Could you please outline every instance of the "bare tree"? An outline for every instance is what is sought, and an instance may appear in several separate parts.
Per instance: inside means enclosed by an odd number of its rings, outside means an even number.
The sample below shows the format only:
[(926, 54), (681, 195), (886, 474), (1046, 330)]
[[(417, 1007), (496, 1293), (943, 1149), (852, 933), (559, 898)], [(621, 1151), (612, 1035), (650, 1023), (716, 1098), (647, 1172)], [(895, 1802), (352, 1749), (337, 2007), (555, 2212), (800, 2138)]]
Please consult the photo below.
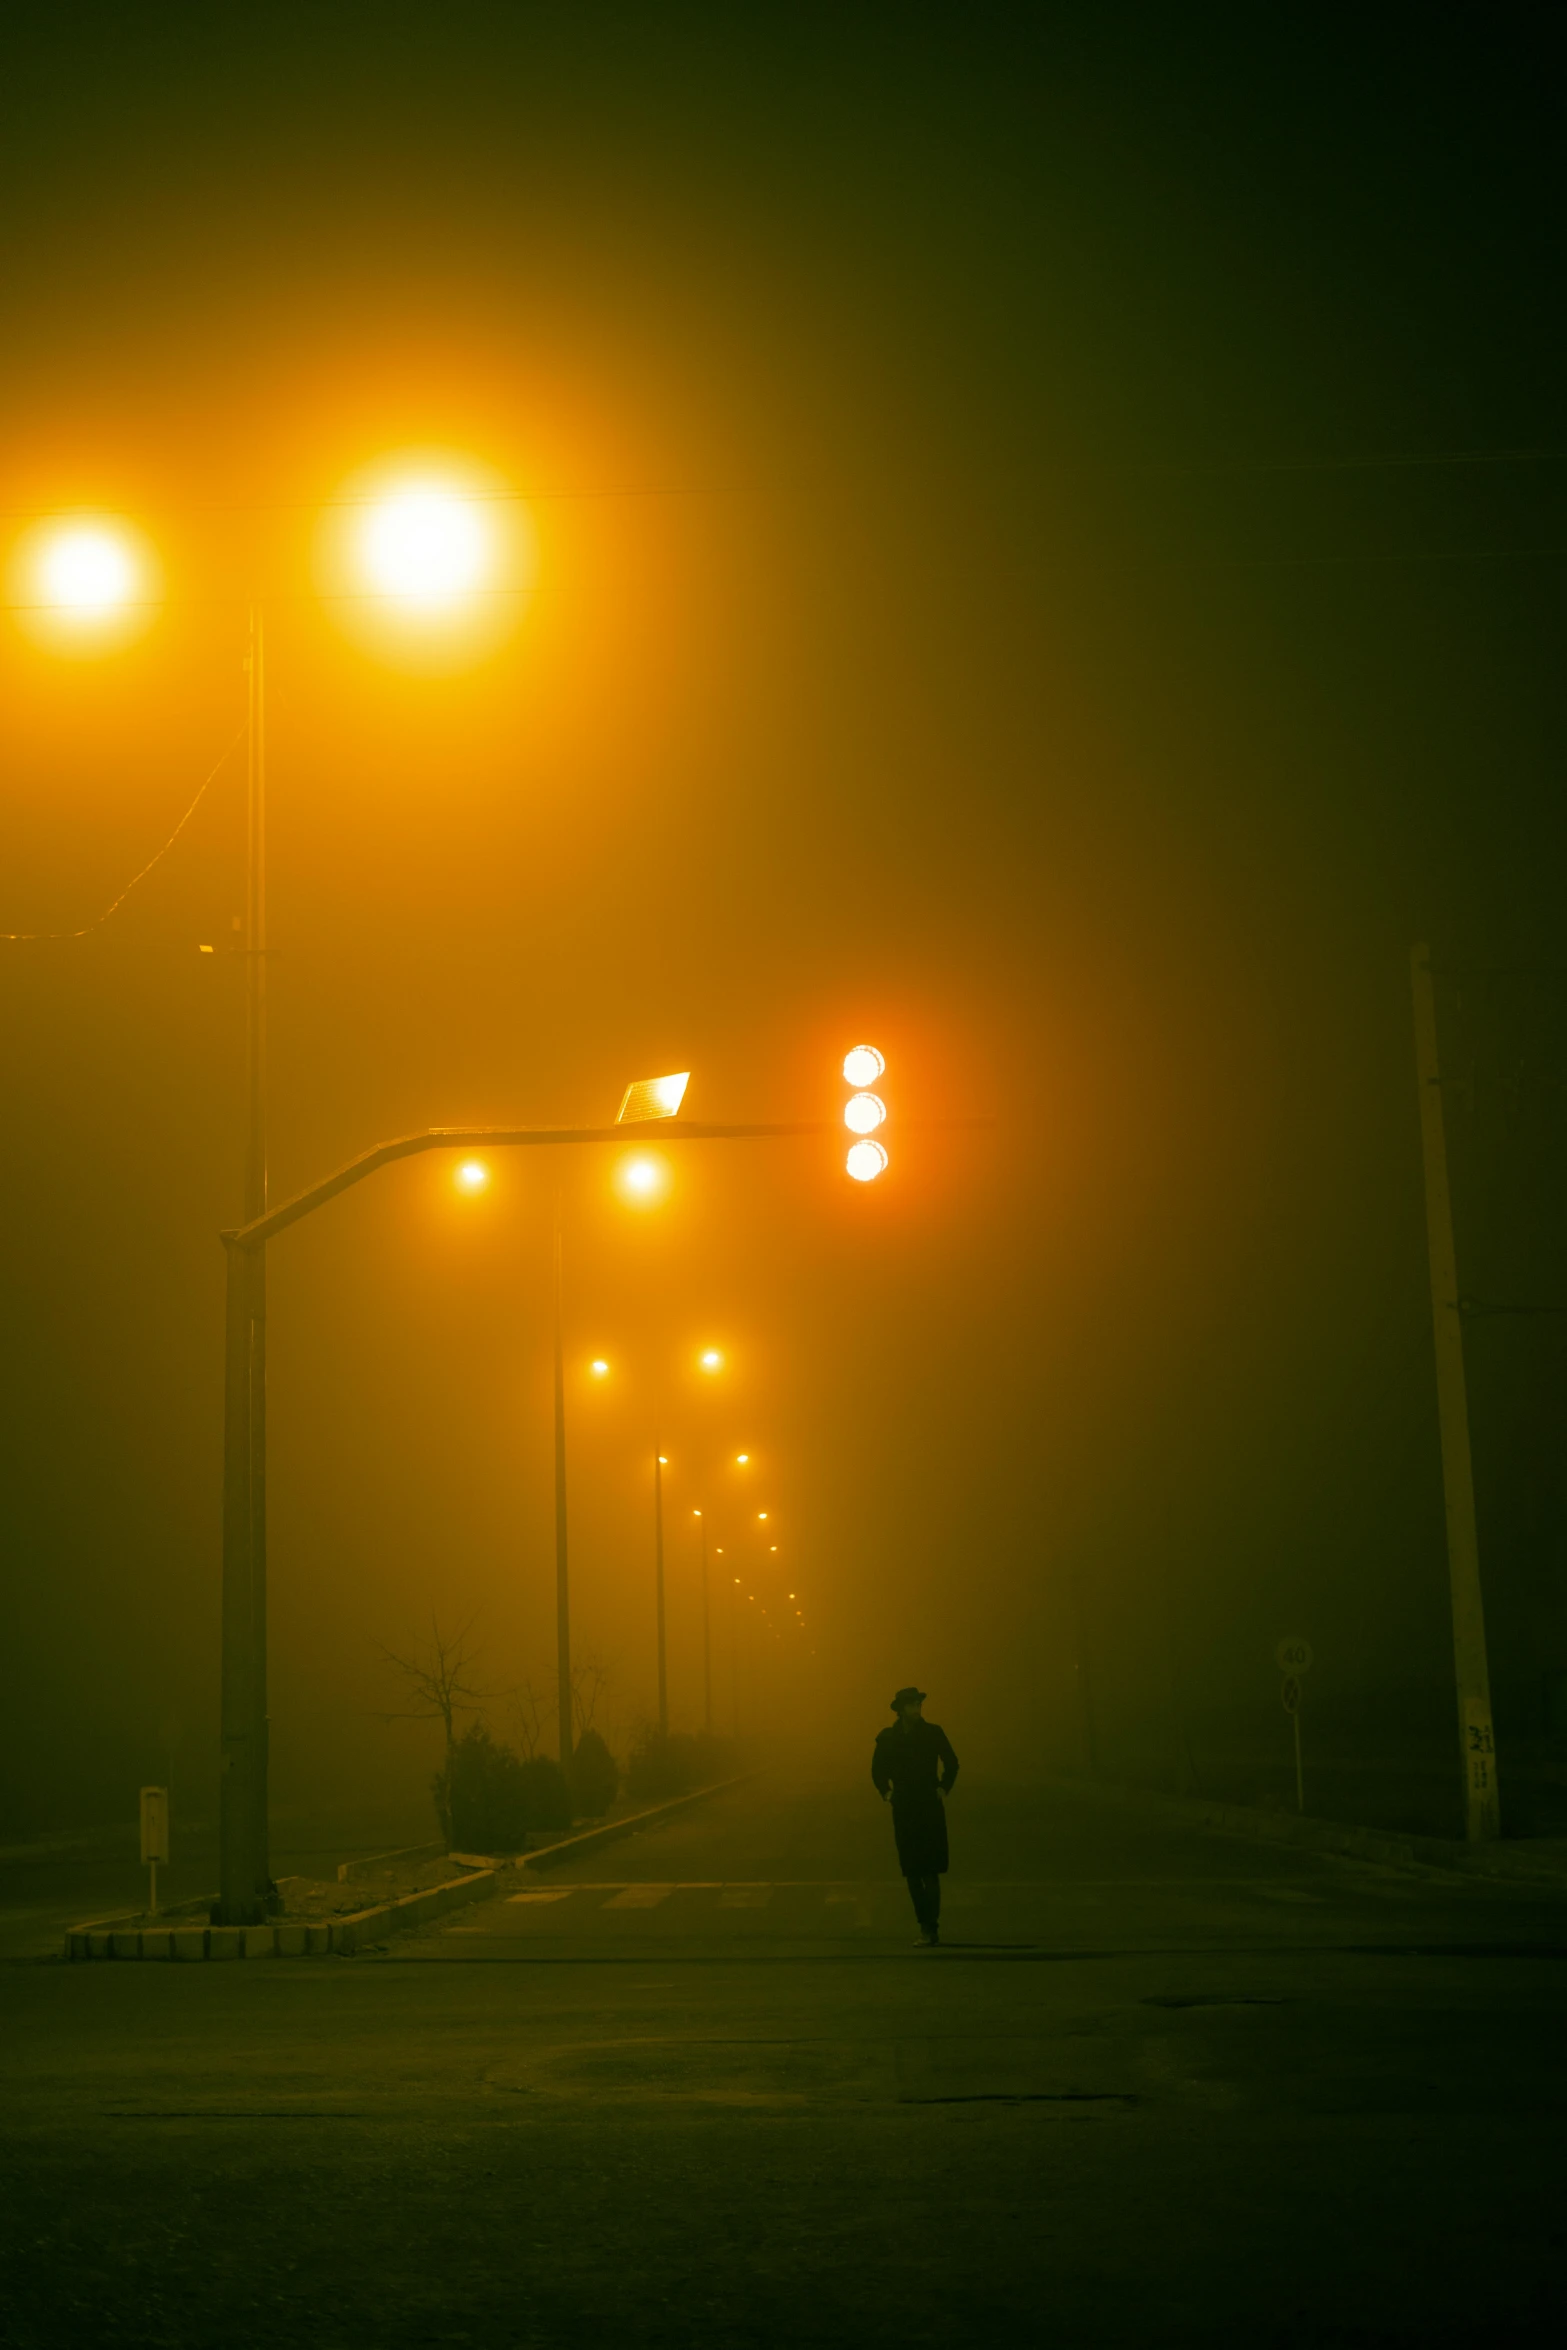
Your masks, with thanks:
[(378, 1643), (381, 1653), (404, 1678), (412, 1703), (408, 1708), (384, 1713), (384, 1720), (440, 1720), (444, 1729), (448, 1766), (456, 1743), (456, 1720), (462, 1714), (479, 1713), (496, 1691), (475, 1687), (469, 1678), (478, 1651), (470, 1643), (476, 1618), (471, 1618), (455, 1635), (445, 1635), (432, 1612), (430, 1638), (413, 1656), (403, 1656)]
[(580, 1740), (593, 1727), (598, 1706), (611, 1680), (609, 1668), (595, 1652), (580, 1657), (573, 1665), (572, 1676), (575, 1738)]
[(531, 1681), (524, 1681), (512, 1691), (509, 1702), (509, 1711), (516, 1726), (519, 1750), (525, 1759), (533, 1759), (541, 1749), (544, 1704)]

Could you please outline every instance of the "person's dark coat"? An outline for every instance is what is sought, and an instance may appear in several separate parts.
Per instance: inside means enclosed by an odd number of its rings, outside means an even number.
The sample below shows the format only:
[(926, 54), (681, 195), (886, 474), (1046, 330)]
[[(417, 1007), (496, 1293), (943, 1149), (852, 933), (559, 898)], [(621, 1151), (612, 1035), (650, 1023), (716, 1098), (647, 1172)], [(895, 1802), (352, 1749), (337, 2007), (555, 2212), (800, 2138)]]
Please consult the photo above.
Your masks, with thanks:
[(952, 1788), (960, 1765), (943, 1729), (922, 1719), (900, 1720), (877, 1735), (870, 1772), (880, 1795), (891, 1794), (894, 1830), (900, 1869), (907, 1877), (944, 1874), (948, 1867), (947, 1823), (941, 1794)]

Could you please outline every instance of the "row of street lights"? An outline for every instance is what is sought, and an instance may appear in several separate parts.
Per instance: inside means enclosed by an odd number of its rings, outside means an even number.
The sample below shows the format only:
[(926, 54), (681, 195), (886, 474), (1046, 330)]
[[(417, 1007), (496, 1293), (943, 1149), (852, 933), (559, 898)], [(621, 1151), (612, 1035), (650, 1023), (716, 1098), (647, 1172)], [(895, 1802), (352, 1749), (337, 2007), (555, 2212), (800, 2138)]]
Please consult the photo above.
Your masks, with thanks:
[[(385, 1142), (278, 1207), (269, 1203), (266, 1143), (266, 780), (265, 631), (261, 599), (252, 597), (248, 624), (246, 887), (242, 954), (246, 971), (247, 1123), (243, 1221), (222, 1235), (227, 1259), (224, 1422), (220, 1922), (260, 1923), (276, 1900), (269, 1867), (266, 1555), (266, 1248), (272, 1239), (384, 1166), (427, 1150), (471, 1151), (623, 1141), (626, 1124), (675, 1120), (684, 1099), (686, 1075), (640, 1080), (628, 1088), (613, 1126), (569, 1129), (431, 1129)], [(513, 596), (531, 584), (531, 546), (520, 506), (427, 472), (381, 483), (331, 508), (331, 554), (320, 572), (323, 597), (397, 610), (419, 630), (458, 616), (479, 598)], [(7, 602), (20, 621), (56, 650), (109, 651), (125, 644), (162, 606), (161, 570), (148, 540), (126, 521), (74, 515), (41, 518), (12, 551)], [(558, 1674), (562, 1762), (571, 1760), (571, 1690), (566, 1499), (560, 1190), (557, 1184), (554, 1226), (555, 1448)], [(842, 1119), (852, 1136), (845, 1169), (858, 1184), (873, 1181), (889, 1163), (877, 1133), (888, 1113), (874, 1086), (886, 1065), (876, 1047), (856, 1046), (843, 1060), (844, 1079), (854, 1090)], [(835, 1130), (814, 1119), (740, 1125), (681, 1122), (669, 1141), (775, 1140)], [(652, 1193), (661, 1180), (654, 1161), (630, 1162), (628, 1188)], [(465, 1156), (457, 1177), (465, 1189), (483, 1188), (483, 1160)], [(665, 1714), (661, 1624), (661, 1717)]]

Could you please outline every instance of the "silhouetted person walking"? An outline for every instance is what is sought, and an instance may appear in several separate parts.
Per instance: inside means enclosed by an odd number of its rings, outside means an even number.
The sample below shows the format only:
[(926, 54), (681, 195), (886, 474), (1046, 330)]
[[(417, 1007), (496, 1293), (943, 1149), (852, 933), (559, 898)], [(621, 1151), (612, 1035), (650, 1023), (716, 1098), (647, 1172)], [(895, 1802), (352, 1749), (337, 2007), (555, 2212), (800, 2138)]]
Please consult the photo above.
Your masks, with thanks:
[(872, 1780), (883, 1799), (891, 1801), (899, 1866), (907, 1880), (923, 1946), (938, 1944), (941, 1896), (940, 1879), (948, 1868), (948, 1839), (943, 1797), (953, 1788), (959, 1767), (957, 1757), (943, 1729), (922, 1719), (924, 1692), (906, 1686), (891, 1701), (898, 1720), (876, 1737), (871, 1768)]

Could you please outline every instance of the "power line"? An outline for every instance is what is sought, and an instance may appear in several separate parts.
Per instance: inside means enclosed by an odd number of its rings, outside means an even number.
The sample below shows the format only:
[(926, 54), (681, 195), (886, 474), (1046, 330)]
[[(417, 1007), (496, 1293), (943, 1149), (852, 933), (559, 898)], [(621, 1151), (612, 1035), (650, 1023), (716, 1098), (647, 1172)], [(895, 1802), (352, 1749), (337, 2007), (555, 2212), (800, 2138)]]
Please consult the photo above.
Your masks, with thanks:
[(166, 855), (180, 836), (209, 788), (246, 732), (242, 725), (207, 775), (172, 831), (159, 849), (130, 880), (98, 917), (79, 929), (52, 932), (0, 933), (0, 943), (18, 943), (79, 940), (106, 923), (140, 883)]

